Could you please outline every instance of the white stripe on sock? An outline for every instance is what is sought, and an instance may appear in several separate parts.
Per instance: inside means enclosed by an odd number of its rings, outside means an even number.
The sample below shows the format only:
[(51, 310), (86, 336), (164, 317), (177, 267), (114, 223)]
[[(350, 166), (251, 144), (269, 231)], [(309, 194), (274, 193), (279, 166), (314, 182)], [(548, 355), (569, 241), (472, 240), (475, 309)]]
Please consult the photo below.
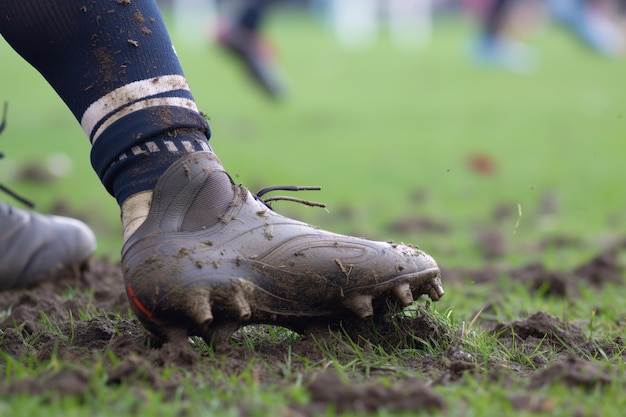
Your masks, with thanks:
[(189, 99), (178, 97), (165, 97), (161, 98), (158, 98), (143, 100), (123, 108), (118, 112), (111, 115), (102, 123), (93, 135), (92, 140), (93, 145), (105, 129), (123, 117), (138, 110), (143, 110), (151, 107), (164, 106), (183, 107), (197, 112), (198, 110), (194, 101)]
[(192, 145), (190, 141), (181, 141), (182, 144), (186, 150), (186, 151), (190, 153), (195, 151), (195, 149), (193, 145)]
[(152, 153), (159, 152), (160, 150), (160, 149), (156, 143), (152, 141), (149, 141), (145, 143), (145, 144), (150, 152)]
[[(100, 128), (94, 136), (94, 128), (106, 118), (105, 124), (108, 126), (112, 123), (111, 118), (118, 120), (121, 116), (128, 115), (130, 111), (124, 112), (129, 103), (158, 94), (178, 90), (190, 91), (186, 79), (181, 75), (166, 75), (130, 83), (110, 92), (90, 105), (81, 118), (81, 125), (86, 135), (94, 142), (99, 134), (104, 129)], [(160, 100), (156, 105), (156, 101), (147, 100), (139, 101), (133, 105), (133, 111), (143, 109), (157, 105), (167, 105), (182, 106), (197, 111), (198, 110), (193, 100), (179, 97), (163, 97), (155, 100)], [(107, 114), (115, 112), (108, 119)]]
[(178, 150), (178, 149), (175, 144), (171, 141), (164, 141), (164, 143), (168, 151), (173, 152), (177, 152)]

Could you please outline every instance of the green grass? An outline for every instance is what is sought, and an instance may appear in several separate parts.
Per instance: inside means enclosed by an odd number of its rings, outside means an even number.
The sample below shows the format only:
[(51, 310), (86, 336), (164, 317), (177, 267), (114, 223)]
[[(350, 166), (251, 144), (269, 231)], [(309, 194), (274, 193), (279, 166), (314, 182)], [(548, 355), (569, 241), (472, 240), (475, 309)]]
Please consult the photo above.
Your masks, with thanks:
[[(297, 213), (306, 220), (340, 232), (410, 241), (434, 252), (445, 260), (451, 251), (450, 262), (461, 265), (471, 261), (472, 222), (488, 222), (495, 207), (504, 203), (520, 207), (522, 215), (501, 227), (519, 245), (549, 233), (562, 233), (593, 241), (623, 227), (625, 200), (621, 184), (626, 168), (622, 162), (626, 105), (626, 83), (621, 81), (626, 62), (605, 60), (593, 55), (556, 28), (533, 39), (543, 58), (540, 71), (527, 77), (475, 67), (468, 59), (470, 27), (455, 21), (439, 21), (431, 48), (416, 54), (399, 54), (384, 37), (367, 51), (349, 52), (338, 47), (330, 33), (317, 21), (279, 16), (270, 28), (278, 46), (280, 59), (292, 86), (290, 98), (283, 103), (273, 103), (252, 87), (229, 58), (214, 48), (181, 42), (176, 46), (200, 108), (210, 116), (213, 133), (212, 144), (231, 173), (252, 188), (282, 183), (323, 186), (322, 193), (309, 193), (305, 196), (328, 203), (328, 212), (281, 203), (278, 210)], [(36, 201), (44, 212), (55, 202), (63, 200), (87, 219), (100, 235), (101, 252), (117, 255), (119, 248), (119, 215), (114, 202), (101, 187), (89, 164), (89, 145), (69, 111), (40, 76), (2, 43), (3, 64), (0, 94), (10, 104), (7, 129), (0, 139), (0, 147), (8, 156), (0, 165), (0, 177), (7, 183)], [(66, 176), (48, 185), (25, 184), (12, 179), (23, 161), (34, 161), (41, 166), (52, 153), (67, 153), (74, 169)], [(443, 236), (427, 236), (387, 231), (387, 226), (398, 218), (417, 215), (450, 224), (451, 234)], [(488, 154), (496, 163), (496, 173), (487, 177), (468, 170), (467, 157), (476, 153)], [(539, 202), (548, 193), (555, 193), (560, 209), (557, 216), (537, 217)], [(425, 202), (413, 202), (410, 197), (420, 190), (426, 192)], [(547, 259), (556, 265), (564, 260)]]
[[(554, 269), (572, 269), (624, 234), (626, 206), (623, 181), (626, 176), (626, 105), (625, 60), (604, 60), (579, 47), (568, 35), (553, 27), (532, 40), (543, 59), (538, 73), (521, 76), (476, 67), (468, 61), (471, 27), (456, 20), (437, 22), (432, 47), (417, 54), (401, 54), (383, 38), (364, 52), (350, 52), (339, 48), (329, 32), (319, 23), (299, 16), (276, 16), (270, 31), (280, 50), (280, 60), (293, 85), (290, 97), (283, 103), (273, 103), (252, 87), (229, 58), (214, 48), (177, 42), (177, 50), (200, 108), (211, 117), (212, 145), (233, 177), (254, 189), (273, 184), (322, 185), (324, 191), (301, 196), (328, 203), (328, 211), (276, 203), (276, 209), (338, 232), (413, 242), (434, 255), (443, 267), (503, 265), (514, 267), (535, 259)], [(0, 148), (8, 157), (0, 162), (0, 181), (37, 202), (39, 211), (49, 212), (57, 202), (64, 202), (95, 229), (99, 240), (99, 254), (118, 259), (122, 236), (117, 205), (105, 192), (89, 165), (89, 145), (75, 119), (41, 77), (1, 42), (0, 100), (9, 101), (8, 127), (0, 137)], [(424, 351), (387, 353), (365, 349), (342, 339), (332, 346), (320, 346), (326, 359), (323, 364), (287, 354), (279, 365), (285, 380), (256, 382), (254, 362), (233, 376), (208, 368), (203, 381), (183, 379), (185, 399), (175, 393), (167, 401), (138, 382), (136, 387), (107, 385), (103, 362), (112, 358), (94, 357), (94, 371), (90, 385), (93, 395), (83, 399), (23, 395), (0, 399), (0, 415), (38, 415), (45, 405), (46, 415), (145, 415), (236, 415), (235, 404), (244, 397), (253, 415), (270, 415), (293, 398), (306, 402), (307, 394), (290, 360), (304, 361), (307, 372), (326, 366), (348, 373), (385, 363), (405, 376), (423, 377), (420, 370), (403, 367), (403, 355), (425, 355)], [(540, 310), (580, 326), (594, 339), (623, 334), (622, 287), (610, 285), (600, 290), (583, 291), (574, 301), (533, 296), (520, 285), (503, 280), (500, 286), (448, 286), (445, 298), (431, 310), (475, 358), (495, 357), (513, 365), (527, 366), (534, 354), (506, 349), (477, 325), (483, 320), (507, 322)], [(523, 382), (495, 383), (486, 374), (464, 374), (462, 382), (436, 387), (450, 401), (445, 416), (498, 416), (512, 414), (510, 395), (523, 390)], [(621, 383), (589, 390), (552, 385), (536, 392), (548, 401), (545, 411), (518, 415), (587, 415), (620, 416), (626, 404)], [(73, 170), (49, 184), (20, 181), (17, 174), (26, 161), (42, 166), (54, 152), (68, 154)], [(505, 234), (509, 248), (504, 258), (489, 262), (479, 254), (475, 231), (487, 225)], [(4, 356), (4, 381), (11, 382), (64, 367), (55, 361), (27, 363)], [(399, 218), (426, 218), (448, 225), (448, 233), (393, 232), (388, 226)], [(529, 251), (529, 247), (553, 235), (579, 238), (582, 246)], [(474, 154), (487, 154), (497, 166), (491, 175), (482, 175), (468, 169), (467, 158)], [(493, 222), (493, 211), (504, 203), (512, 207), (515, 214), (501, 222)], [(557, 201), (556, 212), (545, 214), (540, 208), (547, 195)], [(445, 346), (432, 346), (427, 354), (442, 356)], [(623, 374), (622, 358), (606, 358)], [(493, 309), (479, 314), (480, 308), (497, 299)], [(166, 367), (159, 372), (179, 375), (179, 370)], [(55, 323), (49, 323), (52, 333), (59, 334)], [(420, 191), (424, 197), (417, 201), (413, 196)], [(83, 321), (97, 313), (86, 312)]]

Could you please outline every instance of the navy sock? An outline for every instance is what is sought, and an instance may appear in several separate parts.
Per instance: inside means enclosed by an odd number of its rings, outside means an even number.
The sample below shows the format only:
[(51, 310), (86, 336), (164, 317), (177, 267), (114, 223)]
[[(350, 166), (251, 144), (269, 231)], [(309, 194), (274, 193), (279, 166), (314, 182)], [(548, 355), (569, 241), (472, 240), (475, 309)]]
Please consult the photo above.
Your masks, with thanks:
[(105, 188), (121, 203), (132, 194), (153, 188), (161, 174), (175, 161), (185, 154), (202, 150), (210, 150), (208, 143), (210, 132), (208, 124), (197, 108), (157, 6), (154, 0), (99, 0), (86, 2), (82, 0), (66, 0), (55, 2), (43, 0), (0, 1), (0, 32), (13, 48), (42, 74), (74, 114), (92, 144), (91, 161)]

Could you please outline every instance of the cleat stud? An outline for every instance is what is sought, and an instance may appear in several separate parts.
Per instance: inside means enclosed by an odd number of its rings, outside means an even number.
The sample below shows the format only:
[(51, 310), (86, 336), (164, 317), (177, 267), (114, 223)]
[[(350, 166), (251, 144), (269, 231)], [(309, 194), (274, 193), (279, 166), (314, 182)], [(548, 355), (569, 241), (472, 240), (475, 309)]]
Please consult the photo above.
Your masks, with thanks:
[(414, 301), (409, 283), (403, 283), (393, 289), (393, 293), (400, 301), (405, 307), (413, 303)]
[(209, 324), (213, 322), (213, 316), (209, 299), (208, 291), (204, 294), (198, 295), (195, 296), (193, 304), (189, 305), (188, 313), (189, 315), (195, 323), (197, 325)]
[(251, 318), (252, 314), (250, 305), (247, 300), (244, 293), (240, 287), (234, 287), (236, 288), (232, 297), (233, 306), (235, 307), (239, 320), (243, 321), (247, 321)]
[(437, 284), (435, 287), (436, 291), (439, 296), (440, 297), (444, 295), (445, 293), (445, 292), (441, 284)]
[(343, 302), (345, 306), (356, 314), (362, 319), (370, 317), (374, 315), (373, 307), (372, 303), (373, 297), (372, 295), (362, 294), (356, 294), (358, 295), (349, 296), (345, 298)]
[(444, 291), (442, 285), (438, 283), (434, 283), (429, 287), (428, 294), (432, 301), (437, 301), (444, 295)]

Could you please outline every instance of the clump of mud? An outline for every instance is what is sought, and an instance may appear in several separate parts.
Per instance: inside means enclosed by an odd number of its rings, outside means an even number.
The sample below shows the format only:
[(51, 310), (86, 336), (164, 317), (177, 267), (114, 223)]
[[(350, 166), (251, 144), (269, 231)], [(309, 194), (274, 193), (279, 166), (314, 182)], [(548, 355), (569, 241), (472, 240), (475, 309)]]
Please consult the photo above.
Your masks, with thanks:
[(435, 391), (423, 381), (414, 378), (392, 386), (372, 383), (359, 384), (344, 382), (336, 372), (327, 371), (313, 377), (307, 386), (311, 394), (311, 402), (305, 406), (294, 406), (293, 409), (297, 410), (304, 416), (323, 415), (330, 403), (337, 413), (352, 412), (360, 414), (373, 413), (382, 408), (393, 412), (412, 411), (425, 409), (432, 411), (445, 409), (447, 404), (442, 396)]

